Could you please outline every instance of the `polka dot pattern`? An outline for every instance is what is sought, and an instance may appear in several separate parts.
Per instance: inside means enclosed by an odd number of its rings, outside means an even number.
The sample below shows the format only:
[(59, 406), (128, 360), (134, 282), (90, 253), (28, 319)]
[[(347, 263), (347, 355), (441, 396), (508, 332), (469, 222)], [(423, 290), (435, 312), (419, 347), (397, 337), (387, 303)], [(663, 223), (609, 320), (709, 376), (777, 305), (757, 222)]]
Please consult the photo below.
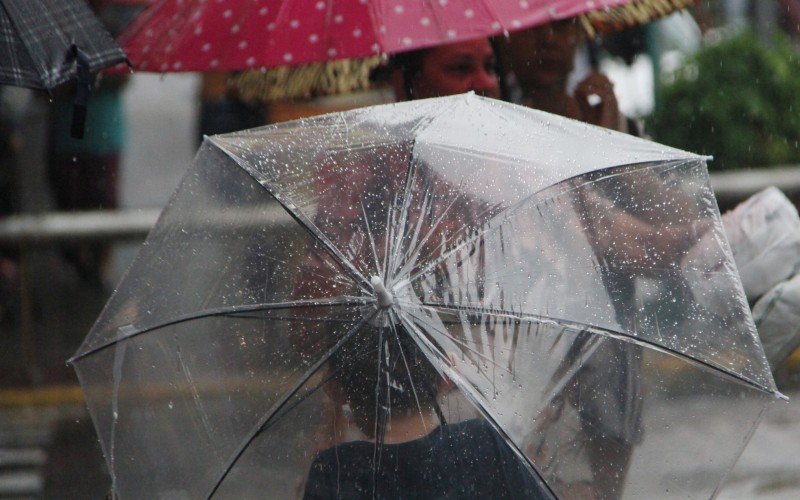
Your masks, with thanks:
[(151, 5), (147, 15), (142, 15), (121, 38), (126, 53), (136, 69), (147, 71), (172, 71), (233, 70), (303, 64), (341, 58), (358, 58), (419, 48), (497, 34), (621, 5), (633, 0), (165, 0)]

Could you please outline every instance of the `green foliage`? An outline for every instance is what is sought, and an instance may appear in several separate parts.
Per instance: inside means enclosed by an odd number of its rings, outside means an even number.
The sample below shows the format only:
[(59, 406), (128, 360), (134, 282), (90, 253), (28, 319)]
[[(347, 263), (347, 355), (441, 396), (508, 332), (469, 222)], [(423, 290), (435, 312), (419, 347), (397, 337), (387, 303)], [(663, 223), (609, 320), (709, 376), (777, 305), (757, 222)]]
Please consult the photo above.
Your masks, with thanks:
[(784, 37), (777, 38), (769, 45), (762, 44), (752, 32), (743, 32), (715, 44), (706, 46), (686, 61), (674, 76), (674, 81), (662, 84), (660, 101), (652, 117), (649, 129), (657, 141), (693, 152), (713, 155), (715, 159), (709, 166), (715, 170), (754, 167), (800, 162), (800, 55)]

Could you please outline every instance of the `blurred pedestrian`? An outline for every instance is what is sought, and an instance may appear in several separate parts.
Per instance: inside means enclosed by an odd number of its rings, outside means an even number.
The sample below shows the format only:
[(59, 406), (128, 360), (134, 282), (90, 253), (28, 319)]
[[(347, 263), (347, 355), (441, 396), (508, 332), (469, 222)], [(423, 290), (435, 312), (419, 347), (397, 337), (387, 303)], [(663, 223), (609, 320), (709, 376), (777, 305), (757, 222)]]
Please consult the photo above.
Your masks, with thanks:
[[(554, 414), (560, 414), (565, 404), (573, 405), (579, 417), (589, 465), (592, 472), (591, 489), (599, 497), (617, 497), (622, 494), (635, 445), (641, 441), (642, 414), (640, 373), (641, 357), (637, 347), (625, 343), (615, 343), (603, 352), (604, 356), (594, 355), (585, 362), (561, 394), (554, 399)], [(585, 38), (581, 28), (575, 19), (567, 19), (515, 32), (501, 42), (500, 55), (519, 88), (522, 105), (633, 135), (642, 135), (637, 124), (620, 113), (612, 82), (597, 70), (597, 61), (592, 61), (590, 73), (577, 84), (571, 95), (568, 91), (568, 83), (575, 67), (576, 55)], [(598, 258), (613, 264), (634, 261), (643, 240), (651, 240), (657, 226), (651, 226), (647, 213), (636, 213), (637, 207), (651, 207), (658, 196), (644, 200), (639, 192), (606, 192), (601, 181), (584, 189), (575, 210), (583, 214), (605, 213), (606, 217), (598, 218), (591, 215), (587, 220), (587, 232)], [(613, 302), (618, 321), (627, 331), (635, 331), (635, 281), (612, 272), (603, 272), (604, 285), (617, 300)], [(572, 395), (580, 393), (579, 385), (591, 391), (596, 397), (577, 401), (571, 399)], [(680, 238), (668, 237), (654, 237), (667, 248), (678, 247)], [(662, 185), (644, 173), (635, 177), (644, 185), (653, 187)], [(613, 235), (618, 239), (627, 231), (632, 237), (618, 241), (604, 241), (603, 235)], [(575, 343), (576, 353), (582, 345)], [(620, 387), (628, 388), (623, 392), (617, 392)]]
[[(128, 74), (104, 74), (99, 77), (92, 89), (87, 108), (86, 124), (82, 138), (74, 138), (71, 133), (74, 99), (76, 88), (72, 83), (65, 84), (54, 92), (50, 123), (47, 177), (57, 210), (67, 211), (110, 210), (118, 208), (118, 178), (121, 158), (127, 142), (127, 125), (123, 94), (129, 79)], [(78, 246), (66, 247), (62, 250), (65, 257), (75, 268), (80, 278), (87, 284), (100, 289), (104, 288), (103, 277), (110, 250), (110, 243), (100, 242)], [(117, 6), (96, 0), (89, 2), (99, 18), (114, 37), (123, 30), (139, 7)]]
[(512, 33), (500, 43), (500, 52), (507, 71), (512, 74), (520, 92), (520, 104), (537, 109), (634, 135), (641, 135), (637, 123), (620, 113), (612, 82), (596, 69), (596, 62), (592, 64), (590, 73), (578, 83), (571, 95), (568, 91), (568, 81), (575, 67), (576, 55), (580, 46), (586, 41), (581, 28), (574, 19), (567, 19)]
[[(84, 137), (80, 139), (72, 138), (70, 132), (73, 109), (73, 89), (63, 89), (63, 94), (55, 97), (52, 111), (47, 174), (57, 210), (68, 211), (109, 210), (118, 208), (118, 175), (122, 153), (125, 146), (127, 131), (122, 91), (127, 82), (127, 75), (105, 75), (93, 90), (88, 108)], [(110, 246), (106, 243), (94, 243), (64, 249), (64, 256), (75, 268), (81, 278), (90, 285), (102, 287), (103, 268), (107, 260)]]
[(198, 121), (198, 138), (201, 142), (204, 136), (226, 133), (265, 125), (267, 120), (265, 110), (262, 106), (245, 103), (239, 98), (235, 87), (231, 85), (232, 74), (228, 72), (206, 72), (202, 74), (200, 93), (200, 107)]

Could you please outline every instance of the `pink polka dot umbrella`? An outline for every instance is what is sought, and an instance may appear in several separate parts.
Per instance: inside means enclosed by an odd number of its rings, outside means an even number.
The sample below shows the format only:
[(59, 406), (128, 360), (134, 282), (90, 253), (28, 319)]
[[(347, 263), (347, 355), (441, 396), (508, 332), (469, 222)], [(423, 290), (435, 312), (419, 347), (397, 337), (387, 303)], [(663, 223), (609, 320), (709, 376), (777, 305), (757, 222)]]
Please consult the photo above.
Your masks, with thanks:
[(160, 0), (152, 3), (119, 39), (135, 70), (159, 72), (219, 70), (231, 71), (299, 65), (343, 59), (361, 58), (416, 49), (493, 35), (580, 15), (587, 30), (604, 29), (641, 22), (691, 4), (693, 0), (303, 0)]

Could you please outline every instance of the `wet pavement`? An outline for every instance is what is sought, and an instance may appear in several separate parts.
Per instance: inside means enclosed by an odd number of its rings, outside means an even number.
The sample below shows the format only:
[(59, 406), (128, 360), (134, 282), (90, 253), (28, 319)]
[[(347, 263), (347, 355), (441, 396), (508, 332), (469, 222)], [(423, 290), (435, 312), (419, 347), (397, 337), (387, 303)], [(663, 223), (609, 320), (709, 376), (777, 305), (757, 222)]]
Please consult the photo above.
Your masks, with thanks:
[(800, 391), (787, 392), (790, 402), (777, 401), (768, 412), (728, 478), (718, 498), (723, 499), (800, 499)]
[(39, 406), (23, 408), (5, 408), (0, 411), (0, 498), (102, 498), (108, 490), (110, 482), (92, 424), (82, 404), (66, 404), (55, 406)]
[[(39, 405), (22, 408), (7, 407), (0, 409), (0, 498), (101, 498), (108, 490), (110, 482), (92, 424), (82, 404), (69, 403), (56, 405)], [(788, 394), (792, 399), (790, 403), (776, 402), (768, 412), (720, 492), (719, 499), (800, 499), (800, 419), (800, 390)], [(686, 494), (691, 494), (692, 472), (685, 473)], [(696, 432), (701, 440), (702, 428), (683, 431)]]

